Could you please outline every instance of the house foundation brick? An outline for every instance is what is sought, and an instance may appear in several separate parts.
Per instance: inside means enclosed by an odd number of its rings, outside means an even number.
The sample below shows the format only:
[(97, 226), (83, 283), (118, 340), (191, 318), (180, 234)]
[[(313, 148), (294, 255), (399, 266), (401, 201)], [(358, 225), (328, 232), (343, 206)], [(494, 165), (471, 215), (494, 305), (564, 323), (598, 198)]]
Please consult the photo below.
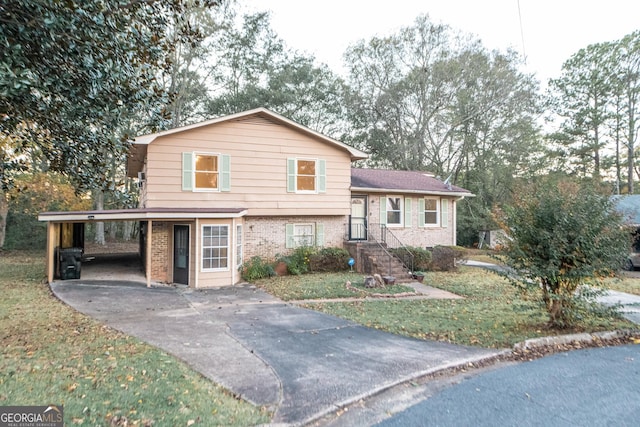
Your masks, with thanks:
[(273, 260), (282, 255), (286, 255), (292, 252), (292, 249), (286, 248), (286, 224), (324, 224), (324, 242), (323, 247), (343, 247), (346, 236), (348, 219), (344, 216), (295, 216), (293, 217), (245, 217), (244, 236), (245, 240), (245, 259), (247, 260), (254, 256), (259, 256), (264, 259)]
[(151, 266), (151, 278), (153, 281), (164, 282), (169, 282), (169, 276), (168, 272), (169, 264), (169, 224), (166, 222), (153, 222), (152, 231)]

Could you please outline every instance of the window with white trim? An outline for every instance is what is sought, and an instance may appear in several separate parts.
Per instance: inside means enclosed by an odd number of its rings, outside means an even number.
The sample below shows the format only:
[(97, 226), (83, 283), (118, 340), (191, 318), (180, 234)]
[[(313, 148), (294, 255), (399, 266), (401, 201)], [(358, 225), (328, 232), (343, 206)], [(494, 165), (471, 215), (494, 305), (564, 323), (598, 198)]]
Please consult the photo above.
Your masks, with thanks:
[(293, 234), (292, 236), (294, 244), (294, 247), (307, 247), (314, 246), (315, 242), (314, 224), (293, 224)]
[(229, 263), (229, 225), (203, 225), (202, 228), (202, 270), (206, 271), (227, 270)]
[(195, 189), (217, 190), (219, 181), (219, 159), (217, 155), (203, 154), (199, 154), (195, 153), (195, 166), (194, 170), (195, 180)]
[(182, 190), (187, 191), (220, 191), (225, 192), (230, 191), (231, 182), (230, 179), (230, 156), (224, 154), (197, 152), (182, 152)]
[(237, 225), (236, 228), (236, 266), (239, 266), (243, 264), (243, 242), (242, 225)]
[(324, 224), (319, 222), (314, 223), (294, 223), (286, 224), (285, 231), (286, 240), (285, 245), (286, 249), (291, 249), (299, 247), (304, 247), (313, 246), (320, 247), (324, 246)]
[(299, 193), (321, 193), (326, 191), (326, 161), (322, 159), (305, 159), (289, 158), (287, 161), (287, 191)]
[(440, 218), (439, 211), (439, 199), (435, 198), (424, 198), (424, 222), (425, 226), (437, 226), (440, 224), (439, 219)]
[(399, 196), (387, 196), (386, 199), (386, 224), (389, 226), (401, 226), (403, 223), (403, 197)]

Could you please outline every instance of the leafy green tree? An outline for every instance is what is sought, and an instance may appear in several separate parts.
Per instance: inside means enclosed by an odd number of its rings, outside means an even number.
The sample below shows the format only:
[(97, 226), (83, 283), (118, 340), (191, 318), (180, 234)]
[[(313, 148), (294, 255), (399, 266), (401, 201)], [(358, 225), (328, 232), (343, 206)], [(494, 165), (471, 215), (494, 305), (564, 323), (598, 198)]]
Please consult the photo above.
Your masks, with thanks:
[(262, 12), (244, 17), (243, 25), (239, 28), (233, 28), (216, 43), (214, 56), (215, 68), (211, 73), (215, 86), (206, 109), (208, 114), (216, 116), (238, 112), (259, 107), (266, 107), (295, 121), (320, 132), (337, 137), (345, 128), (344, 82), (325, 65), (316, 65), (314, 57), (302, 55), (289, 49), (270, 27), (270, 19), (267, 13)]
[[(158, 83), (157, 77), (169, 67), (176, 34), (184, 42), (200, 43), (201, 35), (186, 22), (177, 19), (187, 7), (195, 4), (211, 8), (217, 1), (207, 0), (101, 0), (92, 1), (16, 0), (0, 5), (0, 44), (3, 48), (0, 61), (0, 135), (11, 138), (15, 144), (13, 157), (0, 159), (0, 181), (5, 187), (10, 178), (8, 173), (22, 153), (29, 149), (39, 152), (51, 170), (62, 172), (72, 178), (77, 188), (105, 188), (103, 171), (108, 167), (102, 152), (123, 153), (130, 132), (159, 129), (167, 125), (165, 109), (170, 97)], [(182, 22), (177, 30), (172, 24), (176, 22)], [(133, 116), (135, 122), (124, 125)], [(176, 31), (169, 37), (169, 27)]]
[(6, 241), (6, 248), (23, 249), (38, 247), (43, 247), (46, 242), (46, 224), (40, 222), (36, 219), (40, 212), (49, 211), (86, 210), (90, 208), (92, 202), (88, 196), (76, 194), (75, 188), (66, 177), (56, 173), (37, 172), (32, 174), (23, 173), (16, 175), (11, 189), (7, 192), (8, 198), (8, 206)]
[(507, 265), (516, 272), (511, 278), (515, 285), (539, 294), (549, 314), (550, 324), (556, 327), (567, 327), (575, 321), (580, 310), (585, 307), (589, 294), (581, 285), (597, 283), (599, 279), (613, 275), (622, 267), (631, 242), (629, 230), (621, 224), (621, 215), (614, 211), (610, 198), (595, 191), (592, 184), (580, 185), (567, 181), (559, 182), (548, 180), (542, 183), (525, 186), (515, 193), (512, 203), (496, 215), (508, 237), (502, 253)]
[(426, 170), (472, 191), (477, 197), (460, 205), (461, 243), (470, 244), (477, 238), (477, 231), (492, 226), (491, 211), (494, 204), (507, 199), (515, 179), (533, 174), (540, 170), (541, 149), (537, 121), (540, 112), (536, 80), (518, 71), (519, 59), (513, 52), (489, 52), (476, 40), (455, 32), (447, 26), (433, 23), (425, 16), (420, 16), (413, 25), (387, 37), (360, 42), (350, 48), (345, 55), (349, 70), (348, 82), (350, 89), (347, 105), (353, 130), (349, 141), (372, 154), (370, 162), (373, 166), (413, 170)]
[(550, 80), (550, 86), (555, 95), (553, 106), (555, 111), (563, 120), (561, 127), (563, 133), (568, 137), (564, 139), (567, 157), (576, 160), (580, 176), (592, 177), (600, 181), (601, 175), (602, 151), (606, 143), (604, 136), (604, 129), (607, 121), (610, 117), (609, 105), (612, 94), (612, 78), (614, 56), (610, 54), (614, 49), (614, 43), (600, 43), (592, 45), (580, 50), (564, 63), (561, 78)]

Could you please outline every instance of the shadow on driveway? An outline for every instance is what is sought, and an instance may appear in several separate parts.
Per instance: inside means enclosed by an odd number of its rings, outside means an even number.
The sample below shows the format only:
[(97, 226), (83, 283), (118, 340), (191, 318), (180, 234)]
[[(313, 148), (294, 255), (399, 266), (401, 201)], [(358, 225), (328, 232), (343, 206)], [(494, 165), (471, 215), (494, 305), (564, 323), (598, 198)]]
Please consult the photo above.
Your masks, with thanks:
[(254, 404), (266, 406), (275, 412), (273, 423), (305, 424), (351, 403), (396, 385), (438, 370), (495, 356), (499, 351), (407, 338), (364, 327), (343, 319), (288, 304), (250, 285), (244, 285), (204, 290), (167, 287), (146, 288), (143, 283), (120, 281), (77, 281), (53, 282), (51, 287), (55, 295), (70, 306), (111, 326), (160, 348), (183, 360), (207, 377)]

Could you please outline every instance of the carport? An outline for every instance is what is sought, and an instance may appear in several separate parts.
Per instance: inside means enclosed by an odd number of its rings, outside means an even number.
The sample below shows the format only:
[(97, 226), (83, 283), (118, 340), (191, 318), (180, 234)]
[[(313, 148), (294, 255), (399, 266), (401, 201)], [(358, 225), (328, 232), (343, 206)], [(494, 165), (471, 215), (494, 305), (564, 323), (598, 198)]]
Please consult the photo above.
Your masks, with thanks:
[[(191, 224), (197, 228), (201, 219), (224, 218), (237, 218), (245, 215), (247, 211), (243, 209), (223, 208), (139, 208), (139, 209), (105, 210), (62, 212), (44, 212), (38, 216), (39, 221), (47, 222), (46, 273), (48, 283), (53, 282), (56, 278), (56, 269), (58, 252), (75, 248), (84, 248), (84, 224), (95, 222), (131, 221), (141, 223), (139, 254), (144, 266), (147, 287), (151, 286), (154, 262), (152, 258), (154, 245), (154, 238), (165, 239), (163, 243), (167, 245), (167, 234), (156, 236), (154, 224), (180, 223)], [(168, 265), (173, 262), (169, 254), (164, 254), (163, 263)], [(155, 260), (156, 268), (159, 261)]]

